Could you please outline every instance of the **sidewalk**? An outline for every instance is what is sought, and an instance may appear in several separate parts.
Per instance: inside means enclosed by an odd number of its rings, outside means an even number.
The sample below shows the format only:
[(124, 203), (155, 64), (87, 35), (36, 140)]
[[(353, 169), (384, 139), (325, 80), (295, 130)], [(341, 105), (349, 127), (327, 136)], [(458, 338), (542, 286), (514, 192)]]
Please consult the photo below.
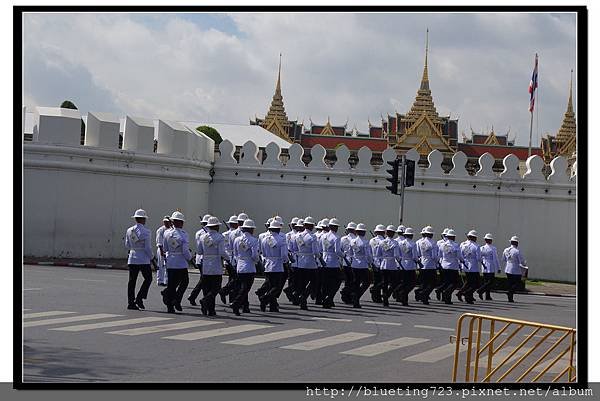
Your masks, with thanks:
[[(26, 257), (23, 262), (24, 264), (77, 267), (127, 270), (127, 261), (125, 258), (121, 259), (96, 259), (92, 258), (84, 259), (52, 258), (40, 258)], [(536, 295), (576, 297), (576, 285), (572, 284), (538, 281), (532, 281), (528, 280), (526, 284), (526, 294)], [(196, 272), (196, 269), (190, 269), (191, 272)]]

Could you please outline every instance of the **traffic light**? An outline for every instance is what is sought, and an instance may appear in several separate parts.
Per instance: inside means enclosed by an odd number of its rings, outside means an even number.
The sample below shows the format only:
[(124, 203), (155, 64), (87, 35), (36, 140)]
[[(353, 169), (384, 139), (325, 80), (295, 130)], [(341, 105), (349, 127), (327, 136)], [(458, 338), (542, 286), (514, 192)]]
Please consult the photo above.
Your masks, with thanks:
[(396, 159), (393, 161), (389, 161), (386, 163), (392, 167), (392, 168), (385, 171), (390, 174), (390, 178), (385, 179), (392, 184), (385, 187), (393, 194), (398, 194), (398, 184), (399, 170), (400, 160)]
[(406, 167), (405, 174), (405, 187), (409, 187), (414, 186), (415, 170), (415, 161), (406, 159), (408, 160), (405, 160)]

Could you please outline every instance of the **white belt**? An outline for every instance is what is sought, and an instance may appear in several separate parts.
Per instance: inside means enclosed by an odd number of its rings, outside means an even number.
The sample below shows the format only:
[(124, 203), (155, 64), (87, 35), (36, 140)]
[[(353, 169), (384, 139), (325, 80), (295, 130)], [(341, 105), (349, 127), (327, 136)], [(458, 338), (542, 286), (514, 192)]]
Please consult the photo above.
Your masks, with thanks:
[(336, 255), (338, 255), (334, 252), (324, 251), (323, 253), (325, 254)]
[(219, 258), (222, 256), (220, 255), (208, 255), (202, 254), (198, 256), (202, 256), (204, 258)]
[(184, 253), (182, 252), (169, 252), (169, 255), (181, 255)]
[(240, 260), (254, 260), (250, 257), (238, 257), (235, 259)]
[(381, 259), (391, 260), (395, 260), (397, 258), (393, 257), (382, 257)]

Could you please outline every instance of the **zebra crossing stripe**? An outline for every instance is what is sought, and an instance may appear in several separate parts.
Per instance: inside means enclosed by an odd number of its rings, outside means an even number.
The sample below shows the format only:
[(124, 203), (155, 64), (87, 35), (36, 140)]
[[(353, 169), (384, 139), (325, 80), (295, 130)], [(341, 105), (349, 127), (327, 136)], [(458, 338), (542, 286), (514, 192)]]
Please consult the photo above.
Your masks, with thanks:
[(23, 314), (23, 319), (28, 319), (44, 317), (58, 316), (62, 315), (73, 314), (77, 312), (63, 311), (48, 311), (46, 312), (29, 313)]
[(141, 318), (137, 318), (96, 323), (76, 325), (56, 328), (49, 329), (55, 331), (62, 331), (77, 332), (90, 330), (102, 328), (122, 326), (137, 324), (142, 323), (147, 323), (167, 320), (171, 320), (171, 318), (159, 317), (143, 317)]
[(102, 313), (100, 314), (83, 315), (79, 316), (58, 318), (41, 320), (23, 322), (23, 328), (34, 327), (48, 325), (59, 324), (90, 320), (111, 318), (116, 317), (122, 316), (123, 315)]
[(196, 340), (232, 334), (261, 329), (273, 327), (272, 325), (248, 324), (246, 325), (241, 325), (209, 330), (189, 333), (165, 337), (161, 337), (165, 339), (180, 340), (188, 340), (186, 341)]
[[(454, 356), (456, 345), (454, 344), (446, 344), (441, 346), (434, 348), (428, 350), (408, 357), (403, 359), (403, 361), (417, 362), (428, 363), (435, 363), (444, 359)], [(460, 347), (460, 352), (464, 352), (466, 349), (466, 347)]]
[(351, 319), (337, 318), (319, 317), (312, 317), (312, 320), (318, 320), (329, 321), (348, 322), (352, 322), (352, 320)]
[(303, 350), (305, 351), (314, 350), (326, 347), (344, 343), (358, 340), (376, 335), (374, 334), (366, 333), (350, 332), (341, 334), (310, 341), (298, 343), (281, 347), (285, 349)]
[(454, 328), (440, 327), (436, 326), (420, 325), (414, 325), (415, 328), (429, 329), (434, 330), (439, 330), (453, 332), (456, 330)]
[(366, 324), (383, 325), (400, 326), (403, 324), (401, 323), (392, 322), (376, 321), (367, 321), (363, 322)]
[(350, 355), (370, 357), (398, 349), (429, 341), (431, 340), (423, 338), (402, 337), (388, 341), (371, 344), (361, 347), (341, 352), (339, 353)]
[(293, 329), (258, 335), (227, 341), (222, 342), (226, 344), (245, 345), (253, 345), (265, 343), (287, 338), (310, 334), (323, 331), (322, 329), (298, 328), (297, 329)]
[(184, 329), (192, 328), (211, 325), (223, 323), (219, 321), (195, 320), (194, 321), (190, 321), (152, 326), (143, 327), (107, 332), (110, 334), (133, 336), (140, 335), (156, 333), (160, 332)]

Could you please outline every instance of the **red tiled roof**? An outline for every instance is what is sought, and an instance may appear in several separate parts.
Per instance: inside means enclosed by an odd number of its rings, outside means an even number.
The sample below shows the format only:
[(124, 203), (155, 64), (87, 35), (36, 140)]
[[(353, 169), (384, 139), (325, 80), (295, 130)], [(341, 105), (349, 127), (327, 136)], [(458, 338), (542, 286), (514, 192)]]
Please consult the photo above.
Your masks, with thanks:
[(337, 145), (344, 144), (351, 150), (358, 150), (362, 147), (365, 146), (369, 148), (373, 151), (382, 152), (388, 147), (388, 141), (385, 139), (362, 137), (332, 136), (308, 135), (303, 133), (300, 143), (304, 148), (310, 148), (318, 144), (322, 145), (326, 149), (335, 149)]
[[(464, 152), (469, 157), (478, 157), (487, 152), (491, 154), (497, 159), (502, 159), (508, 155), (513, 154), (523, 161), (527, 160), (528, 154), (528, 147), (514, 146), (485, 145), (477, 144), (472, 144), (458, 143), (458, 150)], [(542, 149), (537, 147), (532, 147), (532, 155), (542, 156)]]

